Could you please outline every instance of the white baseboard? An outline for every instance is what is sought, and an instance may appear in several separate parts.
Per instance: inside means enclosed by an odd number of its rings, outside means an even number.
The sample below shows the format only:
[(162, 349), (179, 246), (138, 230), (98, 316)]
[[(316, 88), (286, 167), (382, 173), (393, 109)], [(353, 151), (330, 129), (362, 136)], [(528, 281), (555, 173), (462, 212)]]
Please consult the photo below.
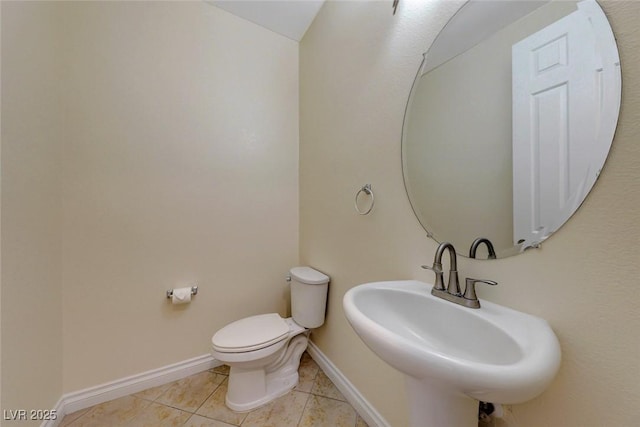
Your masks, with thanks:
[[(56, 410), (57, 419), (43, 422), (40, 427), (57, 427), (65, 415), (102, 403), (181, 379), (186, 377), (218, 366), (222, 364), (210, 355), (203, 355), (191, 359), (117, 380), (107, 383), (63, 395), (52, 409)], [(309, 341), (308, 353), (370, 427), (392, 427), (332, 362), (326, 356), (313, 342)]]
[(326, 356), (313, 342), (309, 341), (309, 345), (307, 349), (308, 353), (339, 390), (367, 424), (371, 427), (391, 427), (389, 423), (384, 419), (370, 403)]
[(203, 355), (191, 359), (117, 380), (107, 383), (63, 395), (54, 408), (57, 414), (57, 419), (43, 422), (40, 427), (57, 427), (65, 415), (111, 400), (125, 396), (181, 379), (186, 377), (218, 366), (222, 364), (210, 355)]

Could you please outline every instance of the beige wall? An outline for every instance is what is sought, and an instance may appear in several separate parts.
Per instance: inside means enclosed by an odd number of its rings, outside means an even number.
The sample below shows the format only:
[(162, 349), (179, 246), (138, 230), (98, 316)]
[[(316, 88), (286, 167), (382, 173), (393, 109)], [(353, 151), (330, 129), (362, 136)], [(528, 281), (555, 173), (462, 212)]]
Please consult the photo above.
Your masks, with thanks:
[[(369, 281), (414, 278), (431, 282), (433, 276), (418, 266), (431, 261), (437, 244), (429, 240), (413, 215), (403, 188), (400, 154), (400, 140), (404, 107), (421, 55), (460, 3), (446, 2), (401, 2), (396, 17), (385, 2), (330, 2), (324, 5), (300, 46), (301, 111), (300, 162), (300, 262), (318, 267), (332, 276), (327, 323), (314, 334), (314, 340), (394, 427), (408, 425), (403, 375), (385, 365), (362, 344), (348, 324), (342, 312), (341, 298), (350, 287)], [(539, 250), (497, 261), (459, 260), (460, 275), (496, 279), (500, 286), (480, 289), (481, 297), (548, 319), (560, 339), (564, 360), (556, 380), (544, 394), (533, 401), (512, 407), (514, 419), (509, 425), (521, 427), (556, 426), (570, 427), (631, 426), (638, 423), (640, 394), (640, 343), (637, 332), (640, 324), (636, 287), (640, 271), (640, 224), (636, 215), (640, 204), (640, 148), (637, 143), (640, 132), (640, 35), (636, 27), (640, 17), (640, 3), (617, 1), (602, 4), (618, 39), (623, 71), (623, 101), (620, 122), (609, 159), (596, 186), (576, 215)], [(372, 183), (377, 203), (370, 216), (358, 216), (353, 209), (353, 194), (365, 183)]]
[[(1, 243), (2, 239), (1, 226), (1, 211), (2, 213), (1, 205), (2, 195), (1, 186), (1, 175), (2, 171), (1, 164), (1, 153), (0, 156), (0, 378), (2, 378), (2, 315), (1, 313), (2, 301), (1, 297), (2, 293), (2, 274), (1, 249), (2, 245)], [(1, 52), (2, 34), (1, 28), (2, 14), (2, 7), (0, 4), (0, 50)], [(2, 401), (2, 382), (0, 379), (0, 408), (3, 408)], [(0, 103), (1, 105), (2, 92), (1, 75), (1, 71), (0, 72)], [(2, 108), (0, 104), (0, 130), (2, 129)], [(1, 131), (0, 132), (0, 154), (1, 152), (2, 142)], [(0, 71), (2, 69), (2, 65), (1, 54), (0, 57)]]
[[(1, 192), (2, 215), (1, 222), (2, 236), (1, 281), (2, 304), (1, 309), (2, 373), (0, 385), (2, 392), (1, 409), (7, 410), (52, 408), (61, 395), (62, 388), (61, 235), (61, 148), (65, 140), (64, 111), (61, 107), (63, 92), (58, 84), (62, 70), (57, 51), (60, 41), (60, 17), (58, 9), (52, 4), (2, 2), (2, 72), (1, 81), (2, 137)], [(6, 422), (7, 425), (38, 425), (38, 422)]]
[[(64, 389), (68, 392), (208, 353), (212, 334), (226, 323), (251, 314), (286, 310), (286, 272), (298, 261), (298, 44), (203, 2), (108, 2), (104, 3), (74, 3), (68, 6), (69, 119), (72, 133), (65, 152), (63, 281)], [(171, 306), (165, 298), (165, 290), (195, 283), (199, 284), (199, 294), (189, 306)]]
[[(224, 324), (247, 315), (275, 311), (285, 314), (288, 289), (283, 277), (298, 260), (298, 44), (203, 2), (99, 2), (3, 3), (2, 146), (2, 361), (3, 409), (52, 407), (62, 394), (209, 353), (211, 335)], [(199, 284), (199, 294), (189, 306), (171, 306), (164, 295), (167, 288)]]

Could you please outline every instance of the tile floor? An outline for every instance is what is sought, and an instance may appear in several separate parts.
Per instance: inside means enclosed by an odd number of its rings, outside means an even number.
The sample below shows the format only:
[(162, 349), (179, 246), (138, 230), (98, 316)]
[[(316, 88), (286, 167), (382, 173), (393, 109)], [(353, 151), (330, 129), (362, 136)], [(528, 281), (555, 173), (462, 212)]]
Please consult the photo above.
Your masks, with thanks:
[(286, 395), (265, 406), (246, 413), (237, 413), (228, 409), (224, 403), (227, 386), (228, 366), (223, 366), (167, 384), (97, 405), (68, 415), (63, 420), (59, 427), (167, 427), (171, 426), (202, 427), (368, 427), (309, 355), (304, 352), (299, 369), (300, 380), (297, 387)]

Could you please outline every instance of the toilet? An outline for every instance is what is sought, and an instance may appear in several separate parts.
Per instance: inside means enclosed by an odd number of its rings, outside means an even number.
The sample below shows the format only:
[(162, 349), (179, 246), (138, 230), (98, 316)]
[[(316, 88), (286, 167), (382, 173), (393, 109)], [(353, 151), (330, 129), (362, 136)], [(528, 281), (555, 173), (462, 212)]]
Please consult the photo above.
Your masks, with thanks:
[(230, 366), (227, 394), (225, 400), (226, 405), (234, 411), (245, 412), (264, 405), (290, 391), (298, 382), (298, 368), (302, 354), (307, 347), (310, 330), (324, 324), (328, 284), (330, 277), (312, 268), (303, 266), (292, 268), (287, 279), (290, 283), (292, 318), (283, 318), (277, 313), (260, 314), (235, 321), (218, 330), (212, 337), (212, 354), (215, 359)]

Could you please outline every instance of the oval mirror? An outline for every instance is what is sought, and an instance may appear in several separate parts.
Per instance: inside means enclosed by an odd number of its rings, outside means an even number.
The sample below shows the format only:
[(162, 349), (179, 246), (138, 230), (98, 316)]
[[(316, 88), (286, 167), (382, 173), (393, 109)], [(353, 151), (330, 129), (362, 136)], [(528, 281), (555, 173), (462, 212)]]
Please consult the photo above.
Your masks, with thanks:
[(461, 255), (468, 256), (474, 242), (489, 241), (478, 249), (476, 258), (499, 258), (517, 254), (539, 245), (567, 221), (578, 208), (594, 184), (605, 162), (617, 124), (621, 90), (620, 64), (614, 36), (605, 15), (595, 0), (571, 1), (495, 1), (471, 0), (464, 5), (445, 26), (425, 55), (413, 85), (406, 110), (402, 139), (403, 172), (407, 193), (416, 216), (429, 235), (439, 242), (452, 242)]

